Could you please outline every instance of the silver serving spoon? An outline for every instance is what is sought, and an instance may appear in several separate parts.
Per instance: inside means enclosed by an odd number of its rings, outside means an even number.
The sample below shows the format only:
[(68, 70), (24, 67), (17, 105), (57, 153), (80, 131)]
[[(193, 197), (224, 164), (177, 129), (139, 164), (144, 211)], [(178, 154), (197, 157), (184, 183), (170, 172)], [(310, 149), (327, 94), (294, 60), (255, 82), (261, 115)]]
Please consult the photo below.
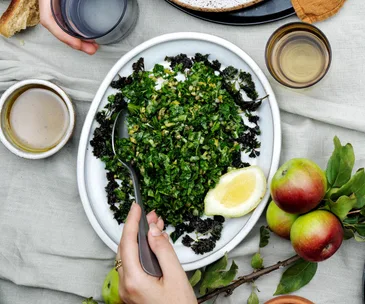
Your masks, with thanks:
[(141, 265), (144, 271), (151, 276), (160, 277), (162, 276), (162, 272), (158, 261), (155, 255), (152, 251), (148, 243), (147, 235), (149, 228), (142, 200), (138, 178), (136, 173), (133, 167), (130, 163), (125, 162), (119, 158), (116, 152), (115, 141), (115, 137), (116, 133), (120, 138), (127, 138), (129, 137), (126, 120), (127, 116), (127, 112), (123, 110), (119, 112), (115, 120), (112, 131), (112, 146), (114, 154), (117, 156), (119, 161), (129, 170), (132, 180), (133, 184), (136, 203), (140, 206), (142, 211), (141, 218), (139, 224), (138, 238), (139, 256)]

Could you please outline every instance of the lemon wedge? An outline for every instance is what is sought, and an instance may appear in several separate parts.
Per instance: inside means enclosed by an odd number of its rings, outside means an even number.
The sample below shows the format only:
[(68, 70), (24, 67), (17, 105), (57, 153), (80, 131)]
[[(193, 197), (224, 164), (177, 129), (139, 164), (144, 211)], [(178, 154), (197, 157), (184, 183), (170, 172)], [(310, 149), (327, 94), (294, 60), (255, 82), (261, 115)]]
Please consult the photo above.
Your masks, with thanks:
[(258, 206), (266, 192), (266, 179), (262, 169), (256, 166), (252, 166), (246, 168), (233, 170), (220, 177), (219, 182), (214, 189), (209, 190), (205, 198), (205, 215), (221, 215), (227, 217), (240, 217), (247, 214)]

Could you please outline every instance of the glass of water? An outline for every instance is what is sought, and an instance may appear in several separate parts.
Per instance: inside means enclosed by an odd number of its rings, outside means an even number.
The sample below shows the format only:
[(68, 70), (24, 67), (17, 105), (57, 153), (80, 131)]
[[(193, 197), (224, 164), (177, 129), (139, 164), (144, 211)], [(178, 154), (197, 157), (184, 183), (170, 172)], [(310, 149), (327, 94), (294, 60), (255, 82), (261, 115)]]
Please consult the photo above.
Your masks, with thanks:
[(74, 37), (84, 40), (92, 40), (99, 44), (109, 44), (117, 42), (128, 35), (135, 25), (138, 18), (138, 4), (136, 0), (50, 0), (53, 15), (57, 23), (65, 32)]

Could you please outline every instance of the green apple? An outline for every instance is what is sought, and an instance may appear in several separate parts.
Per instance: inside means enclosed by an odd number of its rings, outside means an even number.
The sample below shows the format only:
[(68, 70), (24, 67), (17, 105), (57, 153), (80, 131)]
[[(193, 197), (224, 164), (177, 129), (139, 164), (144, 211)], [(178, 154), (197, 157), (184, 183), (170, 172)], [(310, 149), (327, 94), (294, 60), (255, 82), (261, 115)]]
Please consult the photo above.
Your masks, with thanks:
[(290, 239), (290, 231), (293, 224), (298, 217), (299, 215), (298, 214), (294, 214), (288, 213), (279, 208), (274, 201), (271, 201), (267, 209), (266, 215), (266, 219), (269, 227), (274, 233), (281, 237), (288, 239)]
[(104, 300), (105, 304), (123, 304), (123, 303), (119, 296), (119, 275), (117, 271), (113, 268), (107, 275), (104, 281), (102, 289), (102, 296)]
[(325, 260), (332, 256), (339, 248), (341, 246), (343, 238), (343, 228), (341, 222), (335, 215), (328, 211), (324, 210), (316, 210), (299, 217), (292, 226), (290, 236), (293, 248), (299, 256), (308, 261), (317, 262)]
[(302, 158), (295, 158), (283, 164), (275, 174), (271, 184), (271, 195), (276, 204), (283, 210), (289, 213), (302, 214), (314, 209), (319, 204), (326, 194), (327, 186), (326, 176), (320, 167), (315, 163), (310, 160)]

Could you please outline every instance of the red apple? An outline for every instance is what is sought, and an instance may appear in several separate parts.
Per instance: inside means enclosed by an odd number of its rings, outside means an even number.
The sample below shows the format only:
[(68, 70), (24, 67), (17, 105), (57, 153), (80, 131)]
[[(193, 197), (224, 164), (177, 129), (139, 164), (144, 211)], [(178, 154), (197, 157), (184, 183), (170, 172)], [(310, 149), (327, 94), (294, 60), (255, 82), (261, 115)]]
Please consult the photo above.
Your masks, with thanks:
[(317, 210), (301, 216), (296, 220), (292, 226), (290, 236), (293, 247), (299, 256), (308, 261), (317, 262), (325, 260), (332, 256), (338, 249), (341, 245), (343, 238), (343, 231), (342, 224), (336, 216), (330, 212), (325, 210)]
[(298, 214), (294, 214), (288, 213), (282, 210), (276, 205), (274, 201), (272, 201), (269, 205), (266, 214), (266, 218), (269, 228), (276, 234), (281, 237), (288, 239), (290, 239), (290, 231), (293, 224), (298, 217), (299, 215)]
[(317, 164), (307, 159), (298, 158), (296, 159), (292, 159), (281, 166), (274, 176), (271, 185), (271, 195), (276, 204), (283, 210), (289, 213), (295, 213), (300, 214), (308, 212), (317, 206), (323, 198), (327, 189), (327, 183), (325, 174)]

